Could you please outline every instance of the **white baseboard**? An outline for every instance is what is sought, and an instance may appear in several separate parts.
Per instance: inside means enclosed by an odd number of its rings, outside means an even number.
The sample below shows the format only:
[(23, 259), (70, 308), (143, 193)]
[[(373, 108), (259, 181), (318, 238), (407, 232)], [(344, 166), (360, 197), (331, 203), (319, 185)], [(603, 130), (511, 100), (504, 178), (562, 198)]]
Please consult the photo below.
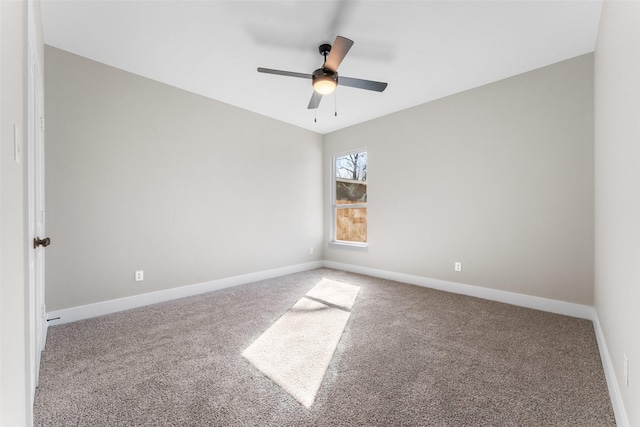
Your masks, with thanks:
[(323, 267), (323, 261), (317, 261), (257, 272), (221, 279), (159, 291), (80, 306), (49, 312), (47, 316), (47, 327), (76, 321), (157, 303), (205, 293), (244, 284)]
[(624, 406), (617, 378), (613, 367), (613, 363), (610, 356), (596, 310), (594, 308), (593, 313), (593, 318), (594, 328), (599, 350), (611, 399), (616, 421), (616, 425), (620, 427), (629, 427), (629, 423)]
[(593, 308), (589, 306), (487, 288), (419, 276), (376, 269), (331, 261), (316, 261), (296, 265), (242, 275), (138, 295), (49, 312), (47, 316), (47, 326), (51, 326), (108, 314), (152, 304), (200, 294), (239, 285), (323, 267), (332, 268), (435, 289), (516, 305), (569, 316), (593, 320)]
[(510, 304), (584, 319), (593, 320), (593, 307), (584, 305), (527, 295), (470, 285), (413, 275), (399, 273), (325, 260), (323, 264), (325, 267), (352, 272), (434, 289), (491, 300)]

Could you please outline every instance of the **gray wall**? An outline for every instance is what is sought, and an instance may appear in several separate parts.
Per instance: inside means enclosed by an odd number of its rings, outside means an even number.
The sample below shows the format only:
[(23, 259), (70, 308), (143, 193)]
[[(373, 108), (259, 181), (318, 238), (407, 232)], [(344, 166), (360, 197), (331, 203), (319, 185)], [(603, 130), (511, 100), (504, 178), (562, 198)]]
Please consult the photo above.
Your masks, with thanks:
[[(326, 246), (324, 259), (374, 268), (588, 305), (593, 304), (593, 55), (589, 54), (448, 97), (327, 135), (324, 147), (325, 171), (330, 171), (331, 154), (361, 147), (368, 147), (368, 219), (369, 249), (365, 252)], [(330, 199), (325, 197), (325, 245), (329, 236)], [(462, 261), (463, 272), (454, 272), (455, 261)], [(331, 181), (327, 175), (325, 186)]]
[[(595, 305), (629, 421), (630, 426), (640, 426), (640, 191), (640, 2), (604, 1), (595, 56), (595, 283)], [(629, 385), (625, 386), (623, 354), (627, 355), (629, 362)]]
[[(319, 260), (322, 256), (322, 137), (314, 133), (100, 64), (48, 46), (45, 53), (47, 200), (47, 229), (53, 243), (47, 250), (47, 307), (49, 311)], [(144, 282), (134, 282), (134, 270), (144, 270)], [(315, 247), (315, 254), (310, 256), (309, 247)]]

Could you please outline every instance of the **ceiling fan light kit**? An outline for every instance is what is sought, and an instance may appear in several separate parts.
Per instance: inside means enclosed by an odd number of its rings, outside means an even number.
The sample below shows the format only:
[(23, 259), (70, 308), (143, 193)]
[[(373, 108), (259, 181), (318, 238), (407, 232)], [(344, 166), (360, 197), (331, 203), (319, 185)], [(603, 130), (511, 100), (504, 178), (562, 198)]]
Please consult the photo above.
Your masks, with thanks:
[(384, 91), (388, 83), (345, 77), (339, 80), (337, 71), (338, 67), (350, 49), (354, 42), (344, 37), (337, 36), (332, 47), (330, 44), (323, 44), (319, 46), (319, 52), (325, 59), (323, 66), (315, 71), (311, 74), (270, 69), (259, 67), (258, 72), (285, 76), (311, 79), (314, 91), (307, 108), (310, 109), (316, 109), (321, 101), (322, 96), (334, 92), (339, 83), (344, 86), (380, 92)]
[(312, 81), (313, 87), (315, 91), (322, 95), (326, 95), (334, 92), (338, 83), (338, 78), (337, 73), (327, 69), (323, 68), (315, 71), (312, 75)]

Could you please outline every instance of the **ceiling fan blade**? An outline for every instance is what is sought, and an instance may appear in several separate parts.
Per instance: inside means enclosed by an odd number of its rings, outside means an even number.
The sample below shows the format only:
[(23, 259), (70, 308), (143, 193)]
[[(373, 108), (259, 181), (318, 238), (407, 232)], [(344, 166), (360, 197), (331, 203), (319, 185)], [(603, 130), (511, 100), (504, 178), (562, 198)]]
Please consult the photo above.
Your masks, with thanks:
[(259, 67), (258, 66), (257, 71), (263, 73), (273, 74), (286, 76), (304, 78), (311, 79), (312, 75), (310, 74), (294, 72), (278, 70)]
[(367, 80), (360, 79), (347, 77), (339, 76), (338, 80), (338, 84), (342, 86), (347, 86), (362, 89), (381, 92), (385, 90), (387, 86), (387, 83)]
[(322, 94), (319, 93), (314, 90), (313, 92), (307, 108), (310, 109), (314, 109), (318, 108), (319, 105), (322, 98)]
[(352, 46), (354, 42), (347, 38), (341, 36), (337, 36), (326, 60), (324, 67), (337, 72), (337, 69)]

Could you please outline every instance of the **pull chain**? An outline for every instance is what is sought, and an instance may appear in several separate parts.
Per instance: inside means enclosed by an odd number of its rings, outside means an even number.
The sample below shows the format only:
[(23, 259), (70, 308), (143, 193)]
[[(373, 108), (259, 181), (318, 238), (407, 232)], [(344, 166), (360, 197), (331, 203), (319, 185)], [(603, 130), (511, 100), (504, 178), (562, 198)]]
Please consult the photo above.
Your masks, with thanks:
[[(314, 123), (318, 122), (317, 121), (317, 105), (316, 108), (314, 110)], [(315, 104), (315, 100), (317, 96), (317, 94), (314, 89), (313, 95), (314, 101)], [(325, 61), (326, 59), (326, 54), (325, 56)]]
[(337, 90), (335, 90), (334, 93), (334, 116), (337, 117)]

